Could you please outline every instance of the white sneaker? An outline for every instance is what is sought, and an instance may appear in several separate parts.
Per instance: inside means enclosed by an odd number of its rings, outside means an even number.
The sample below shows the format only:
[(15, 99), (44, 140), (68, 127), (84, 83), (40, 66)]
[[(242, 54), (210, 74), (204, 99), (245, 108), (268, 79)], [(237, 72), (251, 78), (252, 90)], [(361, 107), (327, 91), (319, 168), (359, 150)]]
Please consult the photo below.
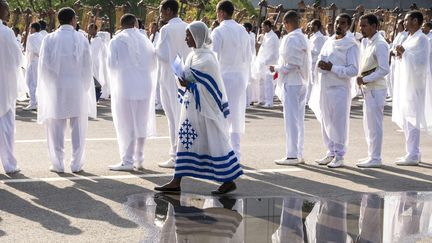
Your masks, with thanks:
[(356, 164), (357, 167), (362, 168), (379, 168), (383, 165), (382, 164), (381, 160), (371, 159), (364, 161)]
[(328, 156), (324, 157), (325, 158), (315, 160), (316, 163), (320, 165), (326, 165), (330, 163), (335, 157), (333, 156)]
[(265, 103), (265, 104), (261, 106), (264, 108), (271, 108), (274, 106), (272, 104)]
[(335, 157), (327, 166), (327, 167), (332, 168), (336, 168), (343, 167), (344, 165), (344, 160), (343, 158), (339, 158)]
[(420, 160), (414, 160), (407, 157), (405, 157), (401, 159), (396, 161), (396, 165), (403, 166), (417, 166), (419, 164)]
[(162, 168), (175, 168), (175, 162), (172, 158), (170, 159), (165, 162), (159, 163), (158, 166)]
[(60, 173), (64, 173), (64, 169), (59, 169), (55, 168), (52, 164), (49, 168), (49, 169), (51, 172)]
[(126, 164), (121, 163), (114, 165), (110, 165), (109, 168), (110, 170), (115, 171), (133, 171), (134, 169), (134, 165), (132, 164)]
[(144, 170), (143, 161), (139, 162), (134, 163), (134, 168), (138, 170)]
[(359, 159), (358, 162), (358, 163), (362, 163), (370, 160), (372, 159), (370, 157), (366, 157), (366, 158)]
[(9, 171), (5, 171), (6, 174), (13, 174), (17, 173), (21, 171), (19, 167), (17, 167), (14, 169)]
[(156, 104), (155, 106), (155, 110), (159, 111), (163, 110), (163, 108), (161, 104)]
[(285, 158), (283, 158), (281, 159), (273, 161), (278, 165), (293, 165), (304, 164), (305, 162), (306, 161), (302, 158), (295, 158), (291, 159)]
[(28, 111), (32, 111), (37, 110), (37, 105), (29, 105), (24, 108), (22, 109)]

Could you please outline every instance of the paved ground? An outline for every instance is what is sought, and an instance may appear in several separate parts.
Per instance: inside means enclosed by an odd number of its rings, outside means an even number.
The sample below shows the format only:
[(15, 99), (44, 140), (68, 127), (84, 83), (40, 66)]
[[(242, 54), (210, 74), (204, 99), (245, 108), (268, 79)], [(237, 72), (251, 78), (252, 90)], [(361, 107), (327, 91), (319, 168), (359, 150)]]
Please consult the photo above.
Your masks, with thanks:
[[(99, 106), (99, 118), (89, 122), (85, 172), (76, 175), (69, 173), (58, 175), (48, 171), (49, 163), (44, 128), (35, 122), (35, 113), (22, 110), (22, 105), (18, 105), (17, 116), (16, 147), (15, 151), (22, 173), (10, 177), (0, 173), (0, 241), (28, 242), (67, 241), (78, 240), (84, 242), (95, 241), (106, 242), (137, 241), (142, 238), (142, 230), (126, 216), (123, 208), (128, 196), (143, 193), (151, 193), (154, 185), (167, 182), (170, 178), (171, 170), (158, 168), (157, 163), (167, 159), (169, 144), (166, 119), (161, 112), (157, 115), (158, 129), (158, 137), (148, 141), (146, 145), (146, 170), (142, 172), (109, 172), (107, 166), (119, 161), (118, 150), (108, 102)], [(351, 121), (350, 143), (346, 157), (347, 167), (338, 169), (329, 169), (315, 165), (312, 160), (322, 157), (325, 151), (322, 141), (318, 123), (309, 110), (306, 116), (305, 149), (306, 165), (295, 167), (283, 167), (274, 165), (273, 160), (283, 157), (285, 149), (283, 121), (280, 105), (272, 109), (252, 108), (247, 111), (247, 130), (242, 140), (242, 163), (247, 172), (239, 181), (239, 189), (234, 195), (235, 197), (300, 195), (326, 197), (352, 201), (356, 201), (362, 192), (403, 191), (430, 191), (432, 175), (432, 136), (422, 135), (422, 158), (424, 162), (419, 167), (396, 167), (393, 163), (395, 158), (404, 155), (404, 136), (391, 121), (391, 107), (386, 107), (384, 148), (383, 155), (385, 166), (380, 169), (359, 169), (355, 167), (357, 159), (365, 157), (367, 153), (362, 124), (362, 112), (360, 104), (357, 100), (353, 105)], [(210, 182), (186, 179), (182, 187), (188, 193), (207, 195), (216, 185)], [(70, 157), (70, 141), (67, 145), (67, 157)]]

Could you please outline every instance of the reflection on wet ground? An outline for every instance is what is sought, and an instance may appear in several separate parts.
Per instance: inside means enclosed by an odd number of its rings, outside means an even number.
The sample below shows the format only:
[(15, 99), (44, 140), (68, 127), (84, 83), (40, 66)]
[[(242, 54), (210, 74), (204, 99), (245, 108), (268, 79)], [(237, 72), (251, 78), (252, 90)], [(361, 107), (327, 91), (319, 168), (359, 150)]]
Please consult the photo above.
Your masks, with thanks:
[(190, 194), (175, 195), (151, 194), (139, 194), (130, 196), (124, 206), (125, 211), (129, 218), (141, 226), (143, 230), (142, 242), (170, 242), (198, 243), (209, 242), (213, 243), (232, 242), (348, 242), (432, 242), (432, 192), (402, 192), (403, 193), (369, 194), (362, 195), (361, 200), (345, 201), (330, 200), (319, 198), (285, 197), (251, 198), (209, 197)]

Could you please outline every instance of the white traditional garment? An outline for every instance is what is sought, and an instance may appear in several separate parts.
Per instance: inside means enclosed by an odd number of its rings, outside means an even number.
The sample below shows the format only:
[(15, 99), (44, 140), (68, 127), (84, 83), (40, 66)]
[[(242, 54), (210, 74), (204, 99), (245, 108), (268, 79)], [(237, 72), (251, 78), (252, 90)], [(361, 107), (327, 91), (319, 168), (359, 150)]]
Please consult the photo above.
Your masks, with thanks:
[(400, 59), (401, 63), (400, 68), (396, 74), (394, 89), (393, 110), (392, 119), (399, 127), (403, 128), (405, 121), (418, 129), (432, 129), (432, 87), (430, 71), (430, 64), (429, 55), (424, 54), (429, 53), (430, 49), (428, 38), (419, 29), (416, 33), (409, 35), (403, 44), (405, 51)]
[(304, 121), (306, 97), (306, 88), (311, 76), (311, 65), (312, 61), (310, 43), (299, 27), (283, 37), (280, 47), (278, 64), (275, 69), (278, 74), (276, 85), (276, 93), (283, 104), (284, 117), (286, 137), (287, 154), (287, 158), (303, 158), (304, 130)]
[[(392, 56), (391, 59), (390, 72), (387, 76), (388, 94), (389, 96), (393, 97), (394, 87), (395, 74), (397, 69), (399, 68), (400, 62), (400, 58)], [(396, 54), (396, 49), (395, 51), (396, 46), (400, 45), (405, 41), (408, 36), (408, 32), (404, 31), (398, 33), (391, 44), (390, 45), (390, 51)]]
[(429, 51), (430, 55), (428, 56), (430, 56), (429, 61), (430, 61), (430, 65), (431, 75), (432, 73), (432, 30), (427, 36), (429, 40), (430, 48), (430, 53)]
[(184, 59), (189, 55), (190, 49), (185, 42), (186, 34), (186, 29), (187, 23), (183, 22), (180, 18), (176, 17), (168, 21), (169, 22), (160, 29), (160, 36), (157, 41), (156, 46), (156, 53), (158, 57), (158, 81), (160, 86), (161, 100), (168, 122), (171, 146), (170, 151), (171, 160), (174, 160), (177, 148), (177, 134), (179, 122), (180, 110), (180, 104), (178, 98), (178, 93), (179, 89), (177, 79), (172, 70), (171, 65), (174, 61), (177, 55), (179, 55)]
[(15, 126), (15, 104), (17, 96), (17, 84), (18, 80), (23, 78), (21, 68), (23, 66), (24, 60), (20, 47), (16, 41), (14, 33), (11, 29), (4, 25), (2, 20), (0, 19), (0, 69), (0, 151), (0, 161), (2, 162), (4, 170), (8, 173), (16, 170), (17, 166), (17, 162), (13, 154)]
[(233, 181), (244, 173), (243, 172), (237, 157), (230, 144), (229, 139), (228, 128), (226, 119), (230, 112), (225, 87), (222, 80), (218, 63), (215, 54), (205, 46), (211, 42), (208, 36), (208, 28), (204, 23), (195, 21), (186, 28), (191, 32), (196, 44), (196, 47), (186, 60), (186, 78), (189, 82), (185, 95), (183, 97), (183, 103), (180, 118), (180, 126), (178, 134), (178, 143), (175, 167), (175, 177), (189, 176), (221, 182), (228, 182)]
[(306, 101), (307, 102), (309, 101), (312, 88), (313, 84), (316, 80), (317, 79), (315, 70), (318, 58), (319, 55), (324, 44), (328, 37), (323, 35), (320, 31), (316, 31), (310, 38), (311, 48), (312, 64), (311, 68), (312, 74), (312, 76), (309, 82), (308, 87)]
[(374, 194), (363, 194), (361, 202), (360, 207), (358, 231), (358, 236), (355, 242), (382, 242), (382, 238), (387, 236), (383, 236), (383, 220), (384, 200), (381, 196)]
[(80, 32), (75, 31), (72, 25), (62, 25), (54, 32), (46, 36), (42, 43), (38, 71), (38, 85), (37, 89), (38, 107), (38, 123), (46, 125), (50, 155), (54, 169), (60, 171), (64, 170), (63, 159), (64, 161), (64, 135), (67, 119), (70, 119), (70, 125), (72, 129), (72, 139), (73, 151), (71, 165), (72, 171), (79, 171), (82, 167), (84, 163), (84, 152), (87, 123), (88, 116), (96, 118), (96, 104), (95, 91), (92, 74), (92, 63), (89, 42)]
[(269, 66), (275, 66), (278, 62), (280, 41), (278, 37), (272, 29), (269, 32), (265, 34), (261, 45), (258, 52), (253, 68), (252, 76), (257, 79), (260, 84), (259, 86), (261, 97), (259, 101), (265, 103), (269, 105), (273, 105), (274, 90), (273, 79), (273, 74), (269, 71)]
[(114, 124), (116, 129), (118, 140), (121, 159), (123, 164), (133, 164), (134, 160), (142, 163), (144, 159), (144, 138), (156, 135), (156, 121), (154, 105), (154, 98), (156, 83), (156, 57), (154, 47), (148, 38), (143, 35), (136, 28), (124, 29), (111, 40), (109, 47), (108, 60), (108, 64), (112, 95), (111, 104)]
[(37, 73), (39, 58), (40, 50), (44, 36), (39, 32), (37, 32), (30, 35), (27, 40), (26, 49), (26, 59), (27, 63), (26, 72), (26, 83), (28, 87), (30, 99), (30, 106), (35, 106), (37, 103), (36, 97), (37, 79)]
[(250, 33), (249, 31), (251, 55), (252, 55), (250, 66), (250, 75), (249, 79), (247, 95), (248, 97), (247, 102), (248, 100), (247, 104), (249, 104), (252, 102), (258, 102), (259, 100), (260, 91), (259, 84), (259, 80), (253, 77), (252, 72), (254, 67), (253, 66), (255, 62), (256, 56), (256, 34), (251, 31)]
[[(108, 99), (110, 95), (110, 85), (108, 75), (108, 70), (106, 60), (107, 60), (108, 50), (108, 46), (111, 39), (111, 34), (108, 32), (103, 31), (99, 31), (98, 33), (97, 31), (97, 36), (101, 38), (102, 42), (100, 53), (98, 56), (99, 60), (99, 69), (98, 76), (100, 80), (98, 80), (102, 86), (101, 91), (101, 98), (106, 99)], [(93, 60), (94, 62), (98, 60)]]
[(305, 242), (305, 234), (303, 228), (303, 213), (302, 209), (304, 200), (300, 198), (293, 198), (283, 198), (282, 209), (280, 220), (280, 224), (277, 230), (272, 236), (272, 243), (282, 243), (284, 242), (301, 243)]
[(385, 76), (389, 73), (390, 68), (388, 60), (389, 54), (389, 48), (385, 39), (377, 31), (371, 39), (367, 38), (366, 46), (362, 45), (361, 50), (362, 56), (360, 64), (360, 71), (359, 73), (365, 83), (362, 88), (364, 93), (363, 116), (363, 122), (364, 130), (368, 147), (368, 155), (370, 159), (377, 161), (381, 161), (381, 151), (383, 140), (383, 126), (384, 110), (387, 87)]
[(248, 79), (249, 81), (249, 66), (251, 61), (251, 57), (249, 36), (245, 28), (232, 19), (222, 21), (220, 25), (211, 32), (212, 39), (213, 43), (212, 48), (214, 52), (216, 52), (219, 63), (223, 81), (226, 89), (230, 108), (231, 116), (228, 118), (231, 143), (235, 152), (240, 156), (240, 134), (245, 133), (246, 94)]
[(102, 53), (104, 45), (102, 38), (100, 36), (96, 35), (96, 36), (91, 38), (90, 41), (90, 46), (93, 68), (92, 66), (93, 76), (102, 87), (104, 83), (106, 82), (102, 81), (101, 74), (103, 75), (102, 69), (102, 65), (106, 62), (106, 59), (102, 59)]
[(328, 155), (342, 157), (345, 153), (345, 148), (348, 144), (349, 118), (351, 102), (351, 79), (358, 75), (359, 57), (359, 48), (356, 40), (348, 35), (338, 40), (335, 36), (330, 37), (324, 45), (318, 58), (318, 63), (320, 60), (329, 61), (334, 65), (331, 70), (327, 71), (317, 68), (318, 74), (318, 80), (313, 86), (309, 106), (314, 112), (318, 120), (321, 124), (324, 142), (328, 149)]

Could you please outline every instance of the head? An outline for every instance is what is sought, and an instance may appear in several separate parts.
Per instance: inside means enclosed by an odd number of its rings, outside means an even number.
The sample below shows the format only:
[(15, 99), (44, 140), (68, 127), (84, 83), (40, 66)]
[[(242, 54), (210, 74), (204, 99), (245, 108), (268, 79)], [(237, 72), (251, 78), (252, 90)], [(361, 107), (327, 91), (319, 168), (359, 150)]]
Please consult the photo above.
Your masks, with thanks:
[(289, 33), (294, 30), (298, 28), (299, 28), (300, 20), (299, 16), (296, 11), (290, 10), (284, 15), (283, 22), (284, 27), (287, 33)]
[(273, 25), (271, 21), (269, 20), (265, 20), (262, 24), (261, 26), (265, 34), (266, 33), (267, 33), (271, 31), (273, 27)]
[(145, 29), (143, 22), (141, 19), (137, 19), (138, 27), (138, 29)]
[(343, 14), (339, 14), (336, 19), (335, 22), (334, 31), (335, 29), (336, 36), (341, 38), (345, 36), (350, 27), (352, 23), (352, 21), (351, 16), (345, 13), (341, 13)]
[(379, 23), (379, 21), (375, 14), (367, 14), (360, 17), (360, 30), (364, 38), (371, 38), (377, 31)]
[(58, 18), (60, 25), (72, 25), (75, 29), (77, 26), (77, 20), (75, 11), (72, 8), (66, 7), (65, 8), (61, 8), (58, 13)]
[(121, 25), (121, 29), (128, 29), (136, 27), (137, 20), (135, 16), (136, 15), (130, 14), (125, 14), (121, 17), (120, 21)]
[(233, 18), (232, 17), (234, 13), (234, 8), (235, 10), (233, 3), (229, 0), (223, 0), (218, 3), (216, 8), (217, 18), (218, 21), (221, 22), (224, 20), (228, 20)]
[(152, 22), (151, 24), (150, 22), (149, 29), (149, 30), (151, 34), (155, 34), (157, 32), (158, 28), (158, 26), (156, 22)]
[(247, 22), (243, 24), (244, 27), (249, 34), (251, 32), (253, 27), (251, 23)]
[(403, 31), (405, 30), (404, 21), (405, 20), (398, 20), (397, 27), (397, 31), (398, 33)]
[(431, 22), (427, 22), (422, 25), (422, 29), (423, 33), (427, 35), (428, 34), (429, 34), (432, 28), (432, 24)]
[(162, 21), (167, 22), (173, 18), (178, 17), (179, 5), (177, 1), (178, 0), (163, 0), (160, 4), (159, 8), (160, 16), (162, 20)]
[(329, 22), (326, 27), (327, 32), (329, 36), (332, 36), (334, 33), (334, 24), (331, 22)]
[(88, 32), (89, 36), (93, 37), (96, 36), (98, 28), (96, 24), (92, 23), (93, 24), (89, 24), (87, 30), (88, 28)]
[(7, 1), (5, 0), (0, 0), (0, 19), (6, 22), (8, 22), (10, 17), (9, 5)]
[(13, 30), (16, 37), (20, 34), (20, 29), (17, 27), (13, 27), (12, 30)]
[(187, 26), (186, 31), (186, 38), (185, 40), (188, 46), (192, 48), (201, 48), (206, 46), (207, 45), (211, 44), (211, 40), (209, 34), (209, 30), (206, 24), (200, 21), (194, 21)]
[(39, 22), (41, 29), (41, 31), (46, 30), (47, 24), (44, 20), (40, 20)]
[(220, 24), (219, 21), (215, 20), (212, 22), (212, 24), (211, 28), (213, 29), (217, 28)]
[(322, 28), (322, 24), (320, 20), (318, 19), (313, 19), (311, 22), (311, 30), (314, 34), (315, 33), (321, 30)]
[(405, 17), (404, 21), (406, 29), (412, 34), (419, 30), (421, 27), (423, 23), (423, 14), (419, 11), (414, 10), (416, 11), (411, 11), (406, 14)]
[(35, 22), (31, 24), (30, 27), (30, 34), (31, 34), (35, 33), (40, 32), (41, 28), (39, 23), (37, 22)]

